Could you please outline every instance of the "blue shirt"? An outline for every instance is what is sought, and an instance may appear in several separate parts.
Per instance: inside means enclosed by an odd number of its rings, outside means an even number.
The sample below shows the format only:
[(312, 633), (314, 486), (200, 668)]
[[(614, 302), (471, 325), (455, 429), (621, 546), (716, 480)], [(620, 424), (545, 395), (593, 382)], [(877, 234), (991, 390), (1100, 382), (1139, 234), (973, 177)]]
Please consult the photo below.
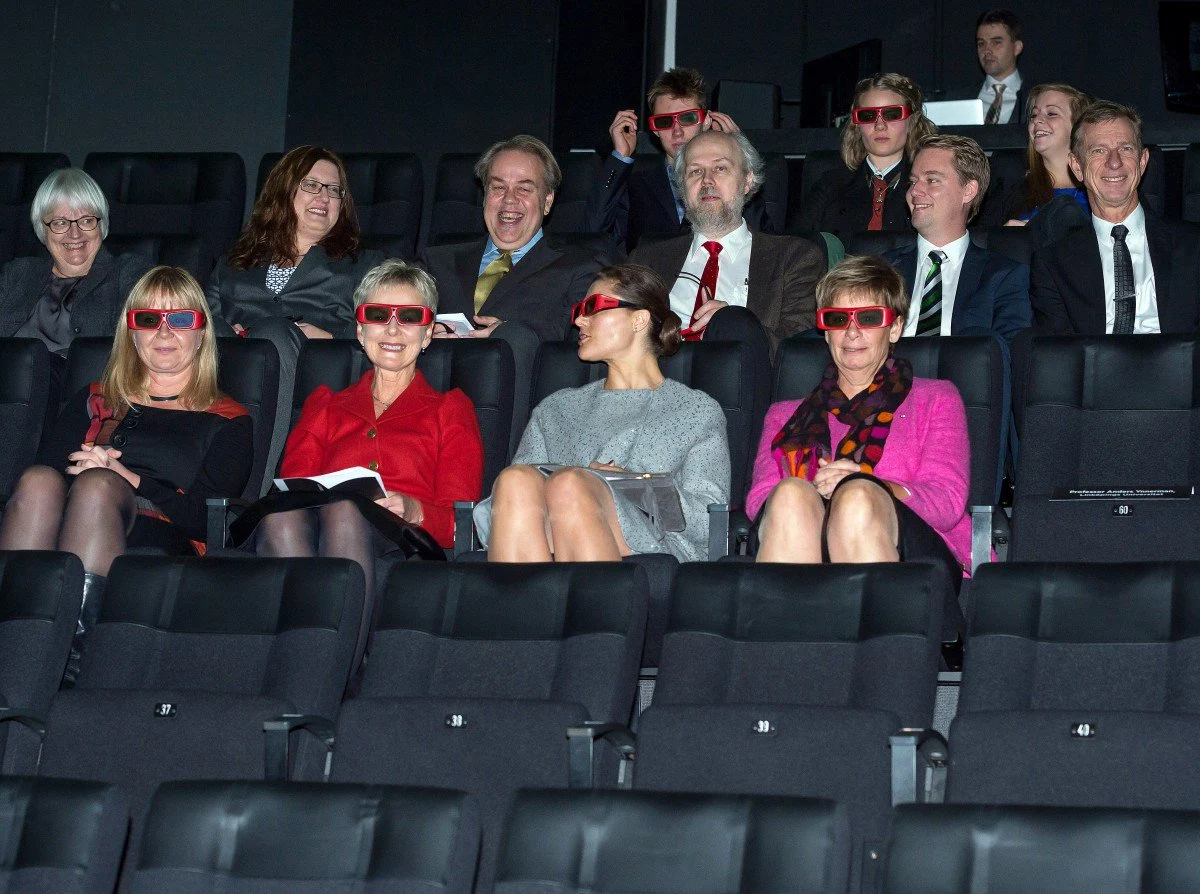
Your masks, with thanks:
[[(682, 223), (684, 216), (684, 207), (678, 194), (673, 176), (673, 169), (669, 161), (664, 161), (668, 181), (674, 200), (679, 222)], [(621, 154), (617, 151), (613, 150), (612, 155), (625, 164), (633, 164), (635, 160), (631, 157), (627, 157)]]
[[(1068, 195), (1074, 198), (1079, 205), (1090, 215), (1091, 214), (1090, 207), (1086, 192), (1084, 190), (1072, 187), (1065, 188), (1057, 188), (1053, 191), (1055, 196), (1062, 195)], [(1021, 220), (1030, 220), (1038, 214), (1039, 208), (1036, 207), (1017, 218)]]
[[(476, 276), (481, 276), (489, 263), (500, 256), (500, 251), (489, 236)], [(532, 238), (523, 246), (512, 251), (512, 264), (515, 266), (533, 246), (543, 238), (543, 232), (540, 227)]]

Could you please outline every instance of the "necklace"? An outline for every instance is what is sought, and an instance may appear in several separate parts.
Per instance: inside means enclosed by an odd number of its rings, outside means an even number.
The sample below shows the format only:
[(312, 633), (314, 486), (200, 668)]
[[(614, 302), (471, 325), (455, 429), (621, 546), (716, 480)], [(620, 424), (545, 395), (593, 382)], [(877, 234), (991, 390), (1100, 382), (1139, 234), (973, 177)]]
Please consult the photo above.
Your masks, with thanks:
[(180, 393), (175, 395), (163, 396), (148, 395), (150, 401), (155, 402), (168, 402), (176, 400), (180, 397)]

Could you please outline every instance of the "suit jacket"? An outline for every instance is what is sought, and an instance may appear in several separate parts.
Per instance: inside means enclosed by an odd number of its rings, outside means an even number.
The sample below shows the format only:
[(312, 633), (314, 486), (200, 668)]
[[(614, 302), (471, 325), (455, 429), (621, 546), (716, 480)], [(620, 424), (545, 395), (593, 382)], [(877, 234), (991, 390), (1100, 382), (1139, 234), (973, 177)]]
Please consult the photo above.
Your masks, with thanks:
[[(480, 311), (481, 315), (493, 316), (505, 321), (518, 321), (528, 324), (542, 340), (560, 340), (570, 331), (570, 306), (584, 298), (596, 274), (608, 261), (574, 245), (553, 246), (544, 235), (495, 286)], [(470, 320), (474, 314), (474, 292), (479, 273), (479, 267), (487, 242), (485, 238), (466, 243), (429, 247), (423, 252), (423, 265), (438, 280), (439, 313), (464, 313)]]
[[(841, 236), (867, 231), (872, 214), (872, 173), (866, 161), (853, 171), (835, 170), (822, 177), (809, 196), (802, 211), (802, 228), (811, 231), (825, 231)], [(910, 227), (910, 215), (905, 196), (911, 167), (908, 159), (902, 159), (899, 167), (889, 178), (898, 173), (898, 180), (895, 187), (889, 189), (885, 199), (882, 229), (886, 231), (907, 231)]]
[[(588, 230), (607, 233), (617, 244), (625, 244), (630, 251), (636, 247), (643, 234), (674, 236), (692, 232), (687, 218), (680, 222), (663, 155), (637, 156), (632, 164), (622, 162), (610, 153), (586, 203), (585, 219)], [(760, 192), (748, 201), (743, 214), (750, 228), (756, 230), (771, 230)]]
[[(767, 332), (772, 353), (780, 340), (815, 326), (815, 285), (827, 269), (827, 254), (812, 242), (801, 237), (772, 235), (755, 232), (752, 236), (746, 309), (754, 314)], [(659, 273), (671, 285), (679, 276), (694, 238), (689, 234), (677, 238), (641, 247), (631, 254), (629, 262), (644, 264)]]
[(336, 393), (326, 386), (319, 386), (305, 401), (300, 418), (288, 438), (281, 467), (283, 477), (309, 477), (360, 465), (378, 471), (387, 488), (417, 499), (425, 510), (423, 526), (442, 546), (453, 546), (454, 500), (477, 501), (481, 496), (484, 451), (474, 409), (464, 392), (454, 389), (443, 394), (433, 389), (418, 370), (409, 386), (377, 419), (371, 389), (375, 370), (369, 370), (353, 386)]
[[(953, 304), (951, 324), (951, 335), (977, 334), (981, 331), (993, 332), (1011, 343), (1018, 332), (1033, 325), (1029, 293), (1029, 267), (970, 242), (958, 278)], [(886, 252), (884, 257), (898, 269), (905, 279), (910, 295), (916, 292), (915, 280), (918, 261), (915, 246)]]
[[(1031, 295), (1035, 327), (1054, 334), (1104, 335), (1106, 330), (1105, 288), (1099, 248), (1094, 229), (1089, 226), (1072, 232), (1061, 239), (1035, 252), (1032, 260)], [(1145, 210), (1147, 244), (1154, 273), (1155, 291), (1160, 328), (1163, 333), (1191, 333), (1200, 328), (1200, 231), (1187, 225), (1165, 221)]]
[[(150, 260), (140, 255), (128, 254), (115, 257), (101, 246), (87, 275), (77, 284), (71, 303), (71, 324), (76, 336), (110, 336), (114, 335), (123, 304), (133, 286), (153, 265)], [(11, 337), (27, 321), (51, 276), (52, 260), (49, 255), (14, 259), (6, 264), (0, 274), (0, 337)]]
[[(1017, 94), (1017, 102), (1012, 115), (1007, 124), (1027, 124), (1026, 106), (1030, 89), (1042, 82), (1031, 79), (1018, 67), (1021, 72), (1022, 84)], [(986, 79), (978, 82), (973, 88), (963, 88), (946, 92), (942, 97), (935, 97), (940, 100), (961, 100), (978, 99), (981, 90)], [(985, 102), (984, 109), (985, 116), (990, 103)]]
[[(939, 533), (965, 570), (970, 569), (971, 520), (968, 511), (970, 450), (964, 405), (953, 383), (935, 379), (914, 378), (911, 390), (900, 405), (889, 431), (882, 457), (875, 467), (875, 474), (882, 479), (897, 482), (911, 493), (905, 504)], [(772, 449), (772, 442), (800, 404), (798, 399), (773, 404), (766, 415), (754, 465), (753, 481), (746, 499), (746, 513), (755, 519), (768, 496), (785, 474), (780, 454)], [(850, 427), (830, 416), (831, 447), (835, 450)]]
[(385, 258), (378, 250), (363, 250), (356, 256), (332, 261), (320, 245), (314, 245), (303, 258), (279, 295), (266, 288), (266, 279), (269, 265), (256, 266), (243, 270), (234, 270), (224, 258), (217, 264), (206, 289), (207, 301), (219, 334), (228, 334), (234, 322), (252, 330), (254, 322), (268, 318), (302, 317), (304, 321), (330, 332), (336, 338), (353, 338), (357, 335), (352, 294), (365, 274)]

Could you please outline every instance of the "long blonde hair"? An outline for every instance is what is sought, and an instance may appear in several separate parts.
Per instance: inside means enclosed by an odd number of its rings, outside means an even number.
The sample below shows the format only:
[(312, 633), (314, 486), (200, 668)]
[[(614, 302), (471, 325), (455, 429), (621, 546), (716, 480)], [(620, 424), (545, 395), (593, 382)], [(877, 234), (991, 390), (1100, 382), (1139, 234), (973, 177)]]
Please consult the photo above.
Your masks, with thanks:
[(113, 411), (132, 402), (148, 402), (148, 372), (137, 351), (127, 320), (128, 310), (152, 306), (156, 299), (164, 301), (172, 309), (198, 310), (206, 315), (198, 354), (192, 368), (192, 378), (179, 395), (179, 402), (189, 410), (205, 411), (224, 396), (217, 384), (218, 361), (215, 335), (205, 296), (197, 281), (183, 267), (157, 266), (148, 271), (132, 288), (125, 302), (118, 320), (113, 347), (101, 383), (106, 405)]
[[(900, 96), (911, 112), (907, 122), (905, 155), (911, 162), (919, 145), (924, 139), (937, 133), (937, 128), (923, 113), (922, 93), (918, 85), (908, 77), (895, 73), (881, 73), (859, 81), (855, 89), (852, 108), (858, 108), (864, 93), (873, 89), (887, 90)], [(841, 142), (841, 156), (848, 169), (855, 170), (861, 165), (868, 154), (859, 129), (850, 115), (843, 126)]]
[[(1021, 215), (1027, 213), (1051, 200), (1054, 196), (1054, 185), (1052, 176), (1030, 137), (1027, 148), (1027, 169), (1024, 193), (1015, 213)], [(1072, 128), (1092, 102), (1090, 95), (1062, 82), (1035, 85), (1030, 91), (1026, 103), (1026, 121), (1030, 119), (1030, 114), (1036, 103), (1044, 93), (1054, 91), (1064, 94), (1068, 99)], [(1072, 183), (1079, 184), (1068, 165), (1068, 175)]]

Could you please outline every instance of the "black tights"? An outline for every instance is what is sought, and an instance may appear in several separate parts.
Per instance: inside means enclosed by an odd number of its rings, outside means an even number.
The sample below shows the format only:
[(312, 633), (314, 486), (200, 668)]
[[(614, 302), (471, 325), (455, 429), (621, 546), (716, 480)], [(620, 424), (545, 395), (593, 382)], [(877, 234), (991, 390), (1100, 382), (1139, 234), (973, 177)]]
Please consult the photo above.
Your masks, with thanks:
[(23, 472), (7, 505), (0, 529), (0, 550), (60, 550), (73, 553), (79, 557), (86, 572), (106, 576), (114, 559), (125, 551), (127, 538), (136, 518), (136, 504), (133, 488), (118, 473), (102, 468), (91, 468), (70, 479), (50, 466), (34, 465)]

